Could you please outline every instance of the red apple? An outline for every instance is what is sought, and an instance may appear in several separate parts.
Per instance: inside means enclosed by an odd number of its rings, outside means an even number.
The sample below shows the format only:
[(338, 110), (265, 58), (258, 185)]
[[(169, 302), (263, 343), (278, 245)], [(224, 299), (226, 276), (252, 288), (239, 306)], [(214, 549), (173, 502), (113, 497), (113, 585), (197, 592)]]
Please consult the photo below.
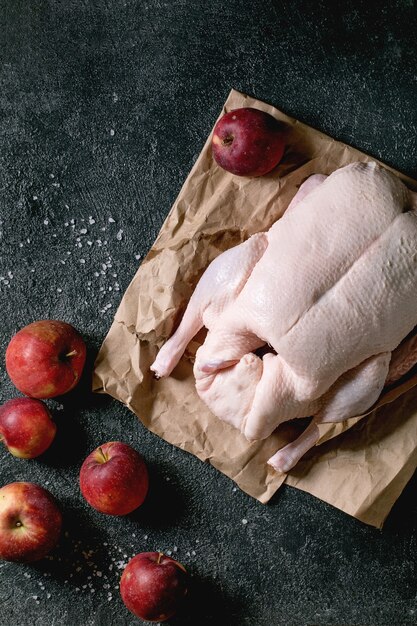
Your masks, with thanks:
[(187, 593), (188, 575), (184, 567), (173, 559), (159, 552), (149, 552), (138, 554), (130, 560), (123, 572), (120, 582), (120, 591), (122, 599), (127, 608), (136, 616), (146, 621), (165, 621), (174, 615)]
[(51, 320), (40, 320), (32, 323), (20, 330), (11, 340), (6, 351), (6, 369), (14, 385), (25, 395), (36, 398), (50, 398), (61, 395), (71, 390), (79, 381), (86, 360), (86, 346), (80, 334), (69, 324), (61, 321)]
[(14, 482), (0, 488), (0, 559), (11, 561), (27, 562), (39, 560), (45, 556), (58, 542), (62, 523), (62, 517), (53, 497), (48, 491), (36, 484), (28, 482)]
[(140, 506), (143, 502), (147, 493), (149, 484), (147, 467), (141, 455), (129, 445), (121, 442), (109, 442), (95, 449), (83, 462), (80, 472), (80, 487), (82, 494), (89, 504), (100, 512), (112, 515), (126, 515)]
[(280, 161), (284, 153), (285, 145), (283, 125), (271, 115), (258, 109), (248, 107), (233, 110), (223, 116), (217, 123), (213, 131), (212, 146), (212, 152), (217, 164), (227, 171), (235, 175), (255, 177), (264, 175), (273, 169)]
[(51, 444), (56, 434), (56, 426), (47, 407), (42, 401), (29, 398), (14, 398), (0, 406), (0, 438), (14, 456), (27, 459), (36, 457), (43, 453)]

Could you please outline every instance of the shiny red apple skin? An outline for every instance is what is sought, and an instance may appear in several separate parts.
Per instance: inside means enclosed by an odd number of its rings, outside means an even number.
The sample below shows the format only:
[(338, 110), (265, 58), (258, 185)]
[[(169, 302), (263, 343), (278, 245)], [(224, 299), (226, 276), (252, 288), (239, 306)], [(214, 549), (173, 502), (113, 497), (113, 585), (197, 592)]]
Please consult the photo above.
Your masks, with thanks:
[(232, 110), (221, 117), (214, 128), (212, 140), (212, 153), (217, 164), (230, 173), (241, 176), (258, 177), (266, 174), (276, 167), (282, 158), (285, 148), (285, 141), (283, 129), (283, 125), (270, 114), (254, 108), (248, 107)]
[(16, 398), (9, 400), (0, 406), (0, 438), (13, 456), (28, 459), (37, 457), (50, 447), (56, 433), (56, 426), (46, 405), (40, 400), (24, 397), (26, 398)]
[(0, 559), (21, 562), (30, 562), (40, 560), (53, 549), (57, 543), (60, 535), (62, 523), (62, 515), (52, 495), (45, 489), (35, 483), (25, 482), (15, 482), (8, 484), (0, 489)]
[(148, 492), (149, 482), (147, 467), (142, 457), (134, 448), (122, 442), (108, 442), (95, 449), (83, 462), (80, 472), (80, 487), (82, 495), (93, 508), (105, 514), (122, 516), (129, 514), (143, 503)]
[(188, 591), (188, 575), (184, 567), (173, 559), (159, 552), (146, 552), (138, 554), (130, 560), (123, 572), (120, 582), (120, 591), (122, 599), (127, 608), (136, 616), (144, 620), (155, 622), (164, 622), (176, 613)]
[(42, 399), (63, 395), (75, 387), (79, 380), (85, 363), (86, 355), (86, 346), (81, 336), (75, 328), (68, 323), (56, 320), (39, 320), (26, 326), (16, 333), (9, 343), (6, 352), (6, 368), (10, 378), (19, 391), (30, 397)]

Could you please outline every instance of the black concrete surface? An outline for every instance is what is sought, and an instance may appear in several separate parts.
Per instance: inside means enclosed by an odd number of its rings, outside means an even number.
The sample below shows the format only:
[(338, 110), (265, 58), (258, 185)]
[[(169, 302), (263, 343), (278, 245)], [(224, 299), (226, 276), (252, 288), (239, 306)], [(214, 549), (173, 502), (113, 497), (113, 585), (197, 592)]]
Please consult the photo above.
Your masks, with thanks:
[[(417, 479), (413, 478), (396, 504), (382, 532), (368, 527), (306, 494), (286, 487), (265, 507), (234, 488), (233, 483), (217, 471), (150, 434), (126, 408), (107, 397), (93, 395), (88, 388), (92, 363), (127, 285), (156, 236), (232, 86), (273, 104), (294, 116), (417, 177), (417, 9), (414, 1), (330, 3), (321, 1), (205, 0), (4, 0), (0, 5), (0, 358), (15, 330), (38, 318), (58, 318), (74, 324), (87, 339), (90, 365), (77, 391), (49, 403), (58, 424), (58, 436), (51, 449), (36, 461), (14, 460), (3, 447), (0, 451), (0, 484), (26, 479), (45, 485), (57, 497), (64, 514), (64, 532), (59, 546), (49, 558), (34, 565), (0, 564), (0, 625), (110, 626), (140, 623), (124, 608), (116, 588), (123, 567), (132, 554), (146, 550), (168, 550), (189, 569), (193, 581), (189, 600), (171, 624), (181, 626), (397, 625), (417, 623)], [(96, 445), (117, 438), (140, 448), (150, 468), (151, 492), (143, 509), (126, 518), (106, 517), (89, 508), (78, 491), (77, 477), (82, 460)], [(17, 395), (2, 366), (0, 401)]]

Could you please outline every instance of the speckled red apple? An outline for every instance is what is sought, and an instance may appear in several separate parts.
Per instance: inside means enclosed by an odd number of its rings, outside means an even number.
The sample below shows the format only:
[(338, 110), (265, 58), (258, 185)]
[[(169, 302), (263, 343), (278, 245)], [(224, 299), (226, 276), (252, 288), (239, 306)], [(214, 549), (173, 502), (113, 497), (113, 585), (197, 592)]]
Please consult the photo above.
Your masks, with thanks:
[(100, 512), (112, 515), (126, 515), (140, 506), (143, 502), (147, 494), (149, 484), (147, 467), (141, 455), (129, 445), (121, 442), (108, 442), (95, 449), (83, 462), (80, 472), (80, 488), (83, 495), (89, 504)]
[(13, 456), (27, 459), (37, 457), (50, 447), (56, 433), (56, 426), (47, 407), (42, 401), (29, 398), (14, 398), (0, 406), (0, 438)]
[(120, 583), (120, 591), (122, 599), (127, 608), (136, 616), (144, 620), (155, 622), (164, 622), (176, 613), (188, 591), (188, 575), (184, 567), (177, 561), (159, 552), (147, 552), (138, 554), (130, 560), (123, 572)]
[(213, 131), (212, 146), (212, 152), (217, 164), (227, 171), (240, 176), (256, 177), (264, 175), (272, 170), (281, 161), (285, 147), (285, 141), (282, 124), (271, 115), (255, 108), (247, 107), (233, 110), (225, 114), (217, 123)]
[(9, 344), (6, 351), (6, 369), (12, 381), (19, 391), (30, 397), (43, 399), (55, 397), (66, 393), (75, 387), (79, 380), (85, 363), (86, 355), (86, 346), (81, 336), (75, 328), (68, 323), (56, 320), (41, 320), (29, 324), (14, 335)]
[(0, 489), (0, 559), (11, 561), (26, 562), (36, 561), (42, 558), (54, 548), (59, 538), (62, 522), (62, 517), (59, 509), (52, 495), (47, 490), (36, 484), (28, 482), (15, 482), (6, 485)]

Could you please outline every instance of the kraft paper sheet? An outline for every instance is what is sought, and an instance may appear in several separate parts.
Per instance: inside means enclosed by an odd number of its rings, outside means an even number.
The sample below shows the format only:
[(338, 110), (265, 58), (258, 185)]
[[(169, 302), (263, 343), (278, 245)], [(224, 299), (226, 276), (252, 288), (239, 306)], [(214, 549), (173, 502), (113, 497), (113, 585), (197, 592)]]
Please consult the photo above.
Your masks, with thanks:
[[(283, 123), (287, 146), (283, 160), (271, 174), (260, 178), (243, 178), (229, 174), (216, 165), (211, 156), (211, 134), (190, 172), (155, 242), (127, 289), (96, 360), (93, 382), (94, 391), (107, 393), (122, 402), (138, 416), (146, 427), (167, 441), (210, 463), (233, 480), (243, 490), (263, 503), (267, 502), (283, 482), (308, 492), (366, 523), (380, 527), (417, 465), (417, 375), (410, 376), (395, 387), (385, 391), (366, 419), (359, 416), (338, 424), (320, 426), (320, 443), (287, 475), (278, 474), (265, 463), (278, 448), (295, 438), (307, 424), (306, 420), (293, 420), (282, 425), (267, 440), (250, 444), (238, 431), (213, 416), (196, 394), (192, 369), (193, 356), (204, 338), (203, 331), (191, 342), (182, 360), (169, 378), (156, 381), (149, 369), (159, 348), (175, 329), (197, 282), (206, 267), (221, 252), (247, 239), (251, 234), (268, 229), (283, 213), (302, 182), (313, 173), (329, 174), (336, 169), (354, 161), (367, 161), (375, 159), (304, 124), (263, 102), (232, 90), (220, 115), (235, 108), (251, 106), (267, 111)], [(394, 172), (410, 187), (416, 189), (417, 183), (398, 172)]]

